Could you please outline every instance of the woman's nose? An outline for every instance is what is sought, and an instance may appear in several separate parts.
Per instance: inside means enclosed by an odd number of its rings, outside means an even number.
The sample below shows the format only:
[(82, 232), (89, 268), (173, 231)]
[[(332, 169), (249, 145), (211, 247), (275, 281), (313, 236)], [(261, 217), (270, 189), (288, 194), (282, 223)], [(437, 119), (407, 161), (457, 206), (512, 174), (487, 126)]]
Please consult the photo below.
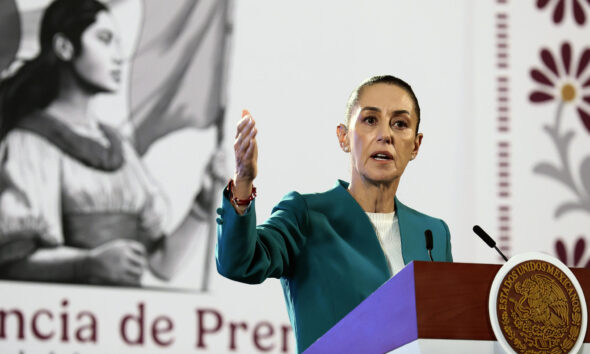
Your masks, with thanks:
[(393, 143), (393, 137), (389, 128), (388, 126), (388, 128), (384, 128), (380, 129), (377, 141), (389, 144)]
[(393, 141), (391, 137), (389, 136), (382, 136), (377, 139), (379, 142), (388, 143), (386, 144), (391, 144)]
[(112, 60), (115, 64), (120, 65), (123, 63), (123, 49), (121, 44), (119, 40), (116, 40), (114, 44), (114, 45), (112, 53)]

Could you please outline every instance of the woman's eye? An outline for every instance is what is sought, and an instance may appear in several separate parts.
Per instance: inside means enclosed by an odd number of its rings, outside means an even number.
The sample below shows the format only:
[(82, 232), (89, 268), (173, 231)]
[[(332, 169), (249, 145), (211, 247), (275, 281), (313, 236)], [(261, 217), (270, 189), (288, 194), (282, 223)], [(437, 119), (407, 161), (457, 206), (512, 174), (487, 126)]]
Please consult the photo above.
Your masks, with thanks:
[(98, 38), (103, 42), (106, 44), (109, 44), (111, 41), (113, 37), (112, 33), (108, 32), (101, 32), (98, 34)]
[(364, 122), (371, 125), (376, 123), (377, 121), (377, 119), (376, 118), (372, 116), (368, 116), (363, 119)]
[(403, 120), (396, 120), (398, 121), (394, 121), (392, 125), (393, 126), (397, 128), (407, 128), (408, 126), (407, 122)]

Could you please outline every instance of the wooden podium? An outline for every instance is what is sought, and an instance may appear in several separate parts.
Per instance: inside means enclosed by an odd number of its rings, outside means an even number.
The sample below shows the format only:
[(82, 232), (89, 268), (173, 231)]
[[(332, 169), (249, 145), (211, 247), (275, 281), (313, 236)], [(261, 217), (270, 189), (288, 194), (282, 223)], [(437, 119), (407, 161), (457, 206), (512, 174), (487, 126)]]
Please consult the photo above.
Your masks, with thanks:
[[(488, 311), (488, 301), (491, 284), (501, 265), (458, 263), (426, 262), (416, 261), (409, 264), (394, 277), (384, 284), (306, 350), (305, 354), (334, 353), (456, 353), (504, 353), (497, 342), (490, 323)], [(590, 298), (590, 269), (570, 268), (581, 285), (586, 298)], [(582, 352), (590, 352), (590, 331), (586, 332)]]

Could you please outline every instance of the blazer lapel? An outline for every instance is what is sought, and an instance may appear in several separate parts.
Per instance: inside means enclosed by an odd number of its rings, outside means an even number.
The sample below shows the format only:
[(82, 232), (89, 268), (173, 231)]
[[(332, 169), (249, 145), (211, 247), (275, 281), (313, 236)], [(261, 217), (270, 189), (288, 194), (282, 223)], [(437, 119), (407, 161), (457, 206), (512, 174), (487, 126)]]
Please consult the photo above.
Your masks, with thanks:
[(395, 207), (399, 225), (403, 259), (405, 264), (407, 264), (414, 260), (429, 260), (428, 254), (426, 248), (426, 243), (423, 234), (422, 225), (418, 219), (413, 215), (410, 209), (403, 204), (395, 196)]
[(331, 198), (336, 206), (332, 210), (333, 213), (339, 212), (342, 214), (334, 217), (334, 220), (342, 220), (339, 225), (335, 225), (335, 229), (341, 227), (342, 229), (339, 233), (346, 236), (346, 240), (351, 244), (352, 248), (360, 253), (377, 268), (386, 274), (390, 274), (387, 260), (373, 226), (369, 218), (361, 207), (347, 190), (349, 183), (339, 180)]

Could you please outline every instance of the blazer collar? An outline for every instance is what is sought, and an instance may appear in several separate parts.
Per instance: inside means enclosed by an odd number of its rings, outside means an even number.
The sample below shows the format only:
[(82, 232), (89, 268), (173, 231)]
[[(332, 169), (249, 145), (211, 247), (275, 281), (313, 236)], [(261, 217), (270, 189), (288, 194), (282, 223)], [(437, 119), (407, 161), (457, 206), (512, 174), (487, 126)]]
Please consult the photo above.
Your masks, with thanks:
[(346, 235), (347, 242), (356, 250), (365, 256), (376, 267), (385, 275), (391, 276), (389, 271), (388, 262), (382, 248), (374, 228), (369, 218), (365, 212), (348, 191), (349, 182), (338, 180), (335, 187), (329, 191), (329, 199), (333, 205), (332, 210), (338, 214), (333, 214), (333, 220), (339, 220), (343, 229), (342, 235)]
[[(410, 216), (412, 210), (402, 203), (396, 196), (394, 199), (396, 216), (397, 215), (401, 241), (402, 251), (402, 256), (405, 264), (407, 264), (417, 257), (413, 254), (417, 251), (414, 244), (416, 241), (413, 235), (416, 228), (417, 227)], [(338, 180), (334, 189), (332, 190), (335, 194), (337, 202), (341, 201), (345, 203), (345, 199), (349, 199), (354, 202), (352, 208), (355, 213), (362, 213), (365, 218), (359, 218), (367, 223), (370, 228), (384, 260), (386, 265), (387, 263), (386, 258), (380, 245), (376, 234), (372, 225), (365, 212), (348, 191), (349, 183), (345, 181)]]
[(408, 264), (412, 259), (410, 255), (412, 249), (411, 244), (410, 232), (408, 229), (407, 217), (409, 208), (399, 201), (396, 196), (394, 199), (395, 204), (395, 208), (398, 219), (398, 223), (400, 234), (401, 243), (402, 249), (402, 253), (404, 264)]

